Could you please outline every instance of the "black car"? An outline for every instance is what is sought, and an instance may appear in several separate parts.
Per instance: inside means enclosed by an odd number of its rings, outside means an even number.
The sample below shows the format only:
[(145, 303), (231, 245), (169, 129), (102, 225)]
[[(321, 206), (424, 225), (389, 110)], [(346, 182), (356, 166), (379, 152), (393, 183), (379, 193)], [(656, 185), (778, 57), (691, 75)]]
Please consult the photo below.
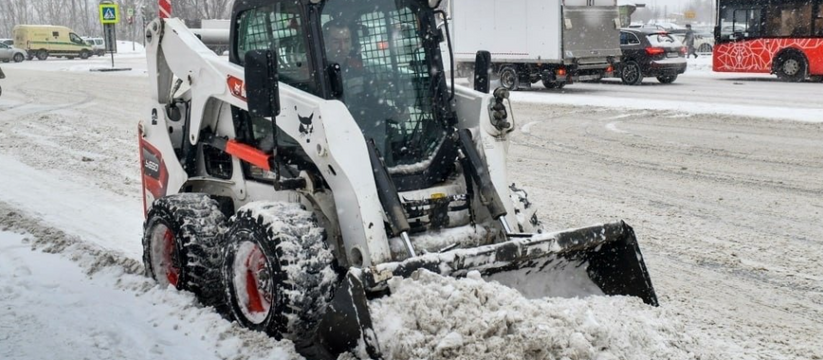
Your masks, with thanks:
[(668, 84), (674, 82), (678, 75), (685, 72), (687, 65), (685, 56), (686, 48), (677, 40), (665, 31), (654, 29), (621, 29), (620, 39), (622, 55), (617, 73), (625, 85), (639, 85), (645, 77), (656, 77), (661, 83)]

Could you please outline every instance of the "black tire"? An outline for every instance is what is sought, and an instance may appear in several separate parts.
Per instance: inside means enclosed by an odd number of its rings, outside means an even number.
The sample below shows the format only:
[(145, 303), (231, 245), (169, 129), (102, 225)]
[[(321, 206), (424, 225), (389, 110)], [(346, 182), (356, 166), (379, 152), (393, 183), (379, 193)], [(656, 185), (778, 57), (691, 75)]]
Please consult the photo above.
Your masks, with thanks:
[(698, 52), (707, 53), (711, 53), (712, 51), (712, 46), (706, 43), (703, 44), (702, 43), (698, 49)]
[(662, 75), (657, 77), (657, 79), (660, 83), (665, 84), (669, 84), (673, 83), (677, 78), (678, 76), (679, 75), (676, 74), (672, 75)]
[(11, 61), (9, 60), (5, 59), (7, 60), (2, 60), (3, 63), (8, 63)]
[[(187, 290), (193, 292), (203, 305), (217, 307), (219, 311), (226, 312), (223, 295), (220, 272), (222, 246), (221, 242), (221, 230), (225, 224), (225, 216), (220, 212), (217, 202), (204, 194), (188, 193), (167, 196), (156, 200), (148, 214), (144, 226), (143, 249), (143, 260), (147, 275), (162, 285), (171, 285), (180, 290)], [(170, 272), (177, 269), (176, 282), (172, 278), (176, 275)]]
[(89, 51), (86, 50), (82, 50), (79, 55), (81, 59), (83, 59), (84, 60), (89, 58), (90, 56), (90, 55)]
[(47, 50), (42, 49), (37, 51), (36, 56), (38, 59), (39, 60), (43, 61), (47, 59), (49, 56), (49, 54)]
[(506, 66), (501, 69), (499, 73), (500, 81), (501, 86), (506, 89), (512, 91), (517, 90), (520, 85), (519, 76), (514, 66)]
[(544, 79), (540, 79), (543, 85), (546, 89), (561, 89), (565, 86), (566, 82), (560, 82), (548, 81)]
[(67, 56), (66, 58), (69, 60), (74, 60), (75, 57), (73, 56)]
[(775, 71), (779, 79), (789, 82), (799, 82), (805, 80), (808, 65), (806, 60), (802, 55), (795, 52), (786, 52), (775, 58), (776, 67)]
[(640, 85), (643, 79), (643, 75), (641, 69), (639, 65), (636, 61), (628, 61), (621, 64), (620, 74), (622, 82), (627, 85)]
[(222, 267), (226, 299), (232, 315), (243, 326), (258, 331), (263, 331), (278, 339), (305, 340), (315, 333), (319, 321), (331, 297), (334, 285), (338, 282), (338, 274), (333, 270), (334, 256), (326, 245), (324, 231), (316, 222), (311, 212), (304, 210), (297, 204), (273, 202), (251, 204), (240, 209), (231, 222), (225, 235), (226, 245)]
[(24, 61), (24, 57), (22, 53), (16, 53), (13, 58), (14, 62), (19, 63), (23, 61)]

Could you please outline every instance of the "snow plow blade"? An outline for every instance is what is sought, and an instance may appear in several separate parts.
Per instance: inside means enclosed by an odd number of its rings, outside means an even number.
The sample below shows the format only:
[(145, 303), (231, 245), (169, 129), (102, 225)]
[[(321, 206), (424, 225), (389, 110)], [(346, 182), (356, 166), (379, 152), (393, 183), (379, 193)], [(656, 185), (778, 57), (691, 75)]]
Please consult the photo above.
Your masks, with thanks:
[(447, 252), (426, 254), (400, 262), (386, 263), (363, 269), (351, 269), (337, 291), (320, 327), (320, 342), (334, 354), (353, 348), (362, 340), (371, 358), (381, 358), (379, 344), (372, 326), (368, 308), (366, 291), (379, 291), (386, 288), (388, 280), (395, 276), (408, 277), (418, 270), (423, 269), (446, 276), (462, 276), (476, 269), (486, 278), (517, 289), (526, 297), (535, 298), (550, 296), (571, 297), (593, 295), (622, 295), (639, 297), (647, 304), (657, 307), (658, 301), (632, 228), (621, 221), (612, 223), (548, 234), (519, 234), (507, 242), (466, 249), (458, 249)]
[[(612, 223), (548, 234), (514, 234), (507, 242), (467, 249), (458, 249), (443, 253), (428, 254), (398, 262), (381, 264), (363, 270), (364, 284), (368, 289), (380, 288), (389, 278), (396, 276), (408, 277), (416, 270), (423, 269), (443, 275), (462, 276), (475, 269), (489, 279), (497, 281), (520, 290), (528, 297), (557, 296), (582, 296), (593, 294), (637, 296), (647, 304), (657, 306), (658, 302), (633, 230), (623, 221)], [(564, 282), (563, 286), (553, 286), (552, 281)], [(568, 288), (579, 284), (581, 289)]]

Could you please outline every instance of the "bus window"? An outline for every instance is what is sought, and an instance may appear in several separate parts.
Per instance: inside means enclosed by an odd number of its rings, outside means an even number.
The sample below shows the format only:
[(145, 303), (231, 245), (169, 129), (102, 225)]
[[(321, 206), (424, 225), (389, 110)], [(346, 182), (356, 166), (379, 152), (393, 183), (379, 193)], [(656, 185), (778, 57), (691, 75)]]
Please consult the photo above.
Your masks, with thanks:
[(783, 37), (807, 37), (811, 36), (812, 26), (812, 2), (805, 0), (788, 1), (771, 3), (767, 6), (766, 36)]
[(742, 38), (749, 38), (760, 37), (763, 27), (761, 13), (760, 9), (755, 9), (748, 7), (743, 7), (737, 8), (733, 6), (726, 6), (721, 11), (721, 39), (726, 40), (732, 40)]

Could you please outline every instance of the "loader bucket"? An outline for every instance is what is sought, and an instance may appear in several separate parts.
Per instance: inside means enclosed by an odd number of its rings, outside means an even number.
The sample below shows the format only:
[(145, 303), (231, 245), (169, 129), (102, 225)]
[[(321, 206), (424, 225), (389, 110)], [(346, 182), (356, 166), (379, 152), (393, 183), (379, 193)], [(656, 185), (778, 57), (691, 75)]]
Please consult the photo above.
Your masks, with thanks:
[(335, 296), (320, 325), (320, 342), (334, 355), (363, 342), (371, 358), (380, 358), (380, 348), (373, 329), (368, 308), (366, 291), (379, 291), (386, 288), (388, 279), (396, 276), (409, 277), (417, 270), (423, 269), (446, 276), (463, 276), (476, 269), (486, 278), (517, 289), (526, 297), (537, 298), (548, 296), (577, 297), (592, 295), (623, 295), (639, 297), (647, 304), (657, 306), (658, 302), (632, 227), (621, 221), (606, 224), (548, 234), (523, 234), (502, 243), (467, 249), (457, 249), (442, 253), (430, 253), (398, 262), (386, 263), (362, 269), (352, 269), (335, 292)]

